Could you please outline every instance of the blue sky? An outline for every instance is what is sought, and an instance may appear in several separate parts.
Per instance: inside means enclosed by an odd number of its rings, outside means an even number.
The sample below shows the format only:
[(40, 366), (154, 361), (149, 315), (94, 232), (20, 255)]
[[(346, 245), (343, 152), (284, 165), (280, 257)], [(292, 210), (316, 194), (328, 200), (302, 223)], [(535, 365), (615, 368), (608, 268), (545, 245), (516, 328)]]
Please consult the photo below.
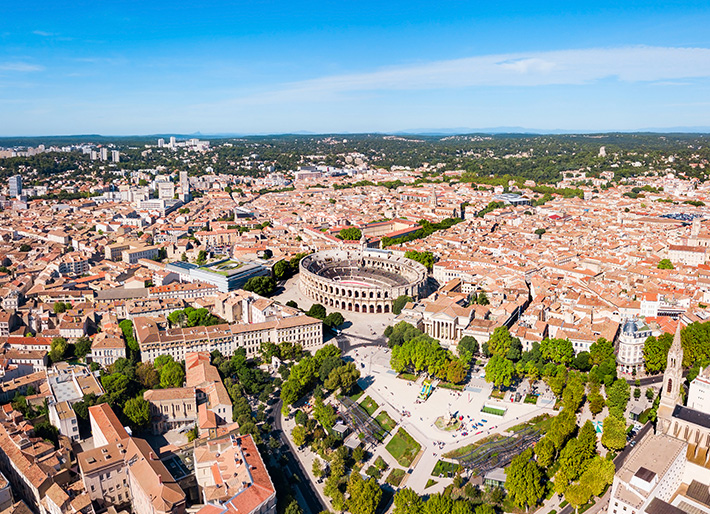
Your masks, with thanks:
[(0, 20), (0, 135), (206, 133), (360, 132), (467, 127), (472, 128), (515, 126), (547, 130), (632, 130), (653, 127), (710, 127), (710, 3), (694, 1), (498, 2), (349, 1), (305, 2), (191, 0), (170, 2), (6, 2)]

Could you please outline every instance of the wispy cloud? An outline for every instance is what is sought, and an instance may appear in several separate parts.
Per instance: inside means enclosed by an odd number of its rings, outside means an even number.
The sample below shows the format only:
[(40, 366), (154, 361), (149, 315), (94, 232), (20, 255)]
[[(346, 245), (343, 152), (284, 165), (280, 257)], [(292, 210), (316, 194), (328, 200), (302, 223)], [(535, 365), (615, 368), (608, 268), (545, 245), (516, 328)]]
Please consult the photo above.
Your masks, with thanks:
[(33, 34), (44, 37), (52, 37), (57, 35), (57, 34), (40, 30), (35, 30), (34, 29)]
[(710, 77), (710, 48), (686, 48), (634, 46), (615, 48), (602, 48), (488, 55), (394, 67), (369, 72), (328, 76), (284, 84), (278, 88), (236, 101), (285, 101), (343, 92), (445, 89), (457, 89), (480, 86), (519, 87), (530, 87), (552, 85), (584, 85), (611, 78), (624, 82), (637, 82), (676, 81), (682, 79)]
[(17, 72), (34, 72), (41, 71), (45, 68), (41, 66), (23, 62), (0, 62), (0, 71)]

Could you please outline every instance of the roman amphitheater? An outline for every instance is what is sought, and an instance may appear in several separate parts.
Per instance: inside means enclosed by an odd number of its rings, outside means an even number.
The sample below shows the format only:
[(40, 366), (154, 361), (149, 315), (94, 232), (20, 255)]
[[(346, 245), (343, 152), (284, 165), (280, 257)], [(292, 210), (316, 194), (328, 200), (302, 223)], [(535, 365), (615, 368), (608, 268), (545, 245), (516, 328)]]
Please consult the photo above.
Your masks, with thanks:
[(299, 281), (301, 292), (324, 306), (346, 311), (369, 313), (388, 313), (392, 311), (392, 304), (397, 297), (404, 295), (417, 299), (425, 290), (427, 283), (427, 268), (420, 263), (403, 257), (398, 257), (389, 252), (380, 250), (326, 250), (306, 256), (301, 260)]

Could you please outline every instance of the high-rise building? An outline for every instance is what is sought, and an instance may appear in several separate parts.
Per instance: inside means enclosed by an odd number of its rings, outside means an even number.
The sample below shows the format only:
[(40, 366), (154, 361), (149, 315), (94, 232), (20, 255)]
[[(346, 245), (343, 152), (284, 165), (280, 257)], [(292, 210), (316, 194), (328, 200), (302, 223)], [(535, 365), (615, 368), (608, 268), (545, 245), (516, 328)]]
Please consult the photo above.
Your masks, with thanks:
[(170, 146), (171, 148), (175, 148), (176, 144), (176, 138), (173, 136), (171, 136), (170, 139)]
[(158, 146), (158, 148), (163, 148), (165, 145), (165, 140), (163, 138), (159, 138), (157, 142)]
[(181, 171), (179, 175), (180, 179), (180, 186), (181, 192), (180, 199), (183, 203), (187, 203), (191, 200), (189, 179), (187, 171)]
[(21, 195), (22, 191), (22, 177), (19, 175), (15, 175), (9, 178), (9, 196), (13, 197), (17, 197)]
[(120, 162), (120, 152), (117, 150), (112, 150), (111, 153), (111, 158), (112, 162), (116, 163)]
[(108, 159), (108, 148), (104, 147), (100, 149), (100, 157), (102, 161), (107, 161)]

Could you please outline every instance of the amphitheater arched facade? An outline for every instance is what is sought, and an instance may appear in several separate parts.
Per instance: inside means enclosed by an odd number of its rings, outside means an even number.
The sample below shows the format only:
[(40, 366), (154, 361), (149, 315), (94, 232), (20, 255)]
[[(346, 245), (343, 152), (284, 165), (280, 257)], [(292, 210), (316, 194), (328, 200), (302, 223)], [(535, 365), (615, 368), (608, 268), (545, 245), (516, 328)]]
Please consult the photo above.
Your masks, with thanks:
[(378, 250), (326, 250), (306, 256), (301, 260), (299, 286), (303, 294), (328, 308), (344, 311), (378, 314), (392, 312), (392, 304), (401, 294), (417, 299), (425, 292), (428, 275), (426, 267), (416, 261), (395, 255), (390, 252)]

